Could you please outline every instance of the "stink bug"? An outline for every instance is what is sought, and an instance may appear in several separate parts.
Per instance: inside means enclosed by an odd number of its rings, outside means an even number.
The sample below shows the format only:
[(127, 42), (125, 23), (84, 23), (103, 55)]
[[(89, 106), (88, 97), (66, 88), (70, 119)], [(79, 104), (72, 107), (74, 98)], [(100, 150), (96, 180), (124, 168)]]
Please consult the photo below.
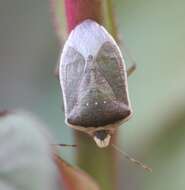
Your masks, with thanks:
[(59, 77), (63, 95), (65, 115), (65, 122), (68, 126), (80, 131), (84, 132), (91, 136), (99, 147), (105, 147), (109, 145), (111, 136), (119, 126), (130, 118), (132, 114), (132, 110), (129, 99), (127, 83), (127, 75), (123, 57), (119, 48), (112, 36), (107, 32), (105, 28), (94, 21), (90, 20), (85, 20), (72, 30), (64, 46), (60, 60)]

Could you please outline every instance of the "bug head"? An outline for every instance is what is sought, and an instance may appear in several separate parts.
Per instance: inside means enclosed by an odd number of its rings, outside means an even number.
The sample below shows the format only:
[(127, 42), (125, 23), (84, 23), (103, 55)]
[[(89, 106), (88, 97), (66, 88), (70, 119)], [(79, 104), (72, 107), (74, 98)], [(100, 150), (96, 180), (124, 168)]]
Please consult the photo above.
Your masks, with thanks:
[(111, 138), (111, 137), (110, 133), (106, 130), (98, 130), (100, 131), (96, 131), (94, 134), (94, 137), (93, 138), (96, 143), (98, 147), (103, 148), (107, 147), (109, 145)]

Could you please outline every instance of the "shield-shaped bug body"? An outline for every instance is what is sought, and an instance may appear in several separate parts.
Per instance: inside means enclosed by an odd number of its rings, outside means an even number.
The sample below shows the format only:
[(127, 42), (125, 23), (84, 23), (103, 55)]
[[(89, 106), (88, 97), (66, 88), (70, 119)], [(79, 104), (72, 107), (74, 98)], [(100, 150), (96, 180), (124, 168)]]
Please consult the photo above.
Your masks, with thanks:
[(118, 126), (130, 118), (132, 111), (129, 99), (127, 83), (127, 76), (124, 61), (120, 49), (110, 34), (106, 31), (104, 27), (91, 20), (85, 20), (74, 29), (70, 34), (64, 46), (61, 57), (59, 74), (61, 86), (63, 94), (65, 114), (65, 121), (67, 125), (75, 129), (86, 133), (93, 137), (96, 143), (100, 147), (104, 147), (108, 146), (112, 135)]

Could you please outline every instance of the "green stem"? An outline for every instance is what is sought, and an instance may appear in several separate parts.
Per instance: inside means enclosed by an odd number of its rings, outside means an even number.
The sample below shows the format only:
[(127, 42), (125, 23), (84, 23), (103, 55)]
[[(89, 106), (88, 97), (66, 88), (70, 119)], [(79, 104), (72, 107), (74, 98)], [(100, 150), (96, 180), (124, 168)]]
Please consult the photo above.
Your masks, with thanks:
[(86, 135), (79, 132), (76, 132), (76, 139), (79, 146), (77, 158), (78, 162), (78, 165), (87, 172), (93, 177), (94, 177), (100, 186), (102, 190), (115, 190), (116, 188), (116, 181), (117, 177), (116, 170), (116, 160), (115, 153), (111, 147), (105, 148), (106, 149), (101, 149), (97, 147), (92, 139), (91, 139)]
[(112, 0), (105, 0), (103, 6), (104, 4), (103, 10), (104, 8), (104, 21), (106, 29), (109, 31), (116, 40), (116, 42), (118, 38), (118, 34), (115, 20), (114, 9)]
[[(110, 147), (109, 147), (105, 149), (101, 149), (97, 147), (92, 139), (86, 135), (79, 132), (76, 132), (75, 134), (77, 142), (79, 146), (77, 157), (78, 165), (83, 169), (89, 173), (92, 177), (94, 177), (99, 184), (102, 190), (113, 190), (117, 189), (117, 185), (116, 160), (116, 156), (114, 150)], [(103, 15), (103, 24), (107, 30), (111, 33), (113, 37), (117, 40), (117, 29), (115, 25), (114, 14), (113, 16), (112, 0), (108, 0), (104, 1), (101, 8), (102, 14), (98, 15)], [(113, 140), (115, 143), (116, 139), (116, 133)]]

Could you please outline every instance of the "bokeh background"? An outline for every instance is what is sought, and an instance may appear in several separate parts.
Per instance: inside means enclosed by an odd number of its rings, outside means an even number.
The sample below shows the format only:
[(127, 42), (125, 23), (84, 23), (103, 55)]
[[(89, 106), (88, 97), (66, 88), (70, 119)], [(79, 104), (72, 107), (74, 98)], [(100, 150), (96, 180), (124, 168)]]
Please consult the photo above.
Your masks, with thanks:
[[(123, 51), (126, 47), (137, 64), (137, 72), (129, 78), (129, 90), (134, 112), (133, 118), (119, 129), (119, 146), (130, 154), (148, 164), (153, 168), (153, 173), (149, 174), (129, 163), (121, 156), (119, 156), (120, 168), (119, 172), (121, 173), (119, 183), (119, 190), (149, 190), (172, 190), (176, 189), (180, 190), (185, 188), (185, 101), (185, 1), (181, 0), (128, 0), (118, 0), (114, 2), (119, 30), (123, 43)], [(39, 1), (35, 0), (30, 1), (20, 0), (0, 0), (0, 109), (24, 109), (33, 113), (47, 124), (48, 127), (57, 142), (70, 144), (74, 142), (73, 134), (72, 130), (66, 127), (64, 123), (64, 117), (61, 94), (58, 80), (54, 77), (53, 72), (60, 53), (60, 45), (53, 29), (51, 15), (48, 1), (42, 0)], [(71, 149), (63, 149), (61, 153), (64, 158), (75, 164), (74, 158), (75, 150)], [(132, 64), (130, 57), (126, 56), (126, 63), (128, 67)]]

